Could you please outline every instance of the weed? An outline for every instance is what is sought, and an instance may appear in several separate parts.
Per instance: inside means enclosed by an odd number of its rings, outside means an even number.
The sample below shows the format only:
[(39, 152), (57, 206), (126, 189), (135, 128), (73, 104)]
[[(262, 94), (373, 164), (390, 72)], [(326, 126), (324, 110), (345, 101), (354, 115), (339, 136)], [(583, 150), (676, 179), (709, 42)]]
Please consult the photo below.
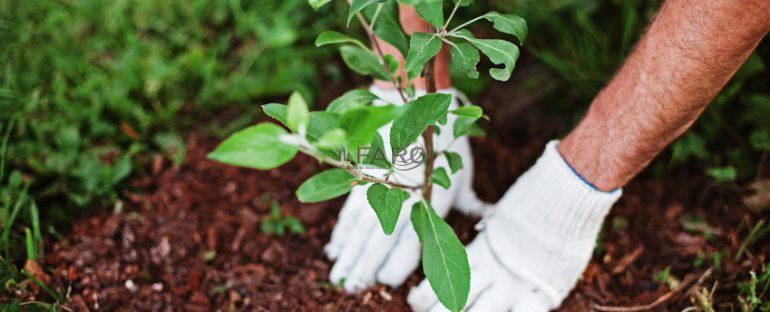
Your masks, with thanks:
[(292, 233), (301, 234), (305, 232), (305, 228), (299, 220), (292, 216), (282, 214), (280, 206), (275, 202), (271, 200), (271, 215), (262, 220), (260, 226), (262, 232), (273, 235), (284, 236), (287, 230)]
[(750, 280), (739, 284), (740, 293), (739, 294), (738, 299), (742, 306), (742, 310), (747, 312), (754, 311), (770, 311), (770, 301), (765, 296), (766, 292), (770, 286), (770, 268), (764, 267), (759, 276), (753, 271), (749, 272)]

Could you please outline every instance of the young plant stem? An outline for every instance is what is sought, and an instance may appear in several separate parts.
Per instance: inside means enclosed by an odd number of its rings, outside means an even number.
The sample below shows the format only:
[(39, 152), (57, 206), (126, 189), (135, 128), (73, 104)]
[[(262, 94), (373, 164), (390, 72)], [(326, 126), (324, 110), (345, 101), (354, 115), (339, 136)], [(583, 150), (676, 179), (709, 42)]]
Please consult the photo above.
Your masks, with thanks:
[[(404, 104), (408, 103), (407, 97), (406, 97), (391, 70), (385, 60), (385, 55), (382, 50), (381, 46), (379, 42), (374, 35), (372, 26), (368, 23), (360, 12), (356, 14), (370, 41), (375, 48), (375, 50), (379, 58), (381, 63), (385, 69), (388, 74), (388, 78), (394, 86), (398, 92)], [(348, 3), (351, 4), (353, 0), (348, 0)]]
[(360, 170), (350, 163), (342, 160), (337, 160), (322, 154), (307, 142), (300, 142), (298, 145), (299, 149), (305, 154), (315, 157), (319, 162), (328, 164), (334, 167), (342, 169), (355, 176), (357, 179), (373, 183), (377, 183), (387, 185), (391, 187), (413, 190), (417, 190), (422, 188), (422, 185), (415, 186), (403, 184), (391, 181), (387, 178), (378, 178), (369, 176), (360, 172)]
[(460, 1), (456, 2), (451, 13), (447, 19), (445, 23), (442, 27), (440, 31), (445, 31), (452, 20), (455, 14), (460, 6)]
[(450, 34), (455, 32), (460, 29), (464, 28), (464, 27), (469, 25), (485, 17), (484, 16), (484, 15), (480, 16), (479, 16), (460, 25), (456, 27), (449, 31)]
[[(429, 125), (422, 135), (425, 145), (426, 164), (424, 176), (423, 193), (423, 198), (429, 203), (431, 202), (432, 194), (432, 186), (431, 177), (436, 156), (433, 152), (433, 143), (434, 125)], [(427, 94), (436, 93), (437, 89), (435, 83), (435, 56), (426, 64), (425, 73), (427, 89)]]

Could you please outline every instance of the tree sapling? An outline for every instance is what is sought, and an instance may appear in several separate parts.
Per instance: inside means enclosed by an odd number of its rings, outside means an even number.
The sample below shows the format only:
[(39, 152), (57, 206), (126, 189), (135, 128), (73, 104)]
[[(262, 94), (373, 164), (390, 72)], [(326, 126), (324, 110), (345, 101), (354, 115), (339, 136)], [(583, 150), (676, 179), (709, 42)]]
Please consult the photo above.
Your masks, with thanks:
[[(356, 19), (361, 24), (373, 48), (356, 39), (335, 31), (325, 31), (317, 37), (316, 46), (340, 44), (339, 51), (344, 62), (354, 72), (393, 83), (405, 105), (371, 105), (379, 97), (365, 90), (352, 90), (333, 101), (324, 111), (309, 111), (307, 104), (299, 93), (291, 94), (287, 104), (268, 104), (263, 106), (264, 112), (284, 125), (289, 130), (272, 123), (264, 122), (235, 133), (224, 141), (208, 157), (226, 164), (264, 170), (273, 169), (291, 160), (300, 151), (334, 168), (320, 172), (303, 183), (296, 192), (299, 201), (309, 203), (324, 201), (346, 194), (356, 185), (369, 184), (367, 198), (386, 234), (392, 233), (404, 202), (413, 195), (421, 199), (412, 207), (411, 222), (422, 244), (422, 259), (424, 273), (442, 304), (452, 311), (459, 311), (465, 306), (470, 288), (470, 269), (465, 249), (451, 228), (431, 207), (431, 191), (434, 183), (447, 189), (451, 184), (450, 176), (462, 168), (463, 159), (456, 153), (433, 150), (434, 126), (447, 123), (447, 114), (457, 115), (452, 132), (455, 140), (474, 131), (475, 122), (484, 115), (480, 106), (468, 105), (450, 111), (451, 95), (436, 92), (433, 65), (436, 56), (445, 45), (449, 48), (452, 66), (474, 79), (480, 77), (476, 67), (483, 53), (495, 66), (488, 71), (493, 79), (504, 81), (509, 79), (519, 54), (517, 45), (508, 40), (475, 38), (466, 27), (477, 21), (488, 20), (497, 31), (514, 36), (521, 44), (527, 35), (527, 24), (520, 16), (490, 12), (450, 28), (458, 8), (472, 4), (472, 0), (454, 0), (448, 18), (444, 17), (444, 0), (351, 0), (347, 19), (348, 25)], [(397, 171), (392, 160), (370, 156), (358, 157), (360, 149), (382, 150), (383, 139), (388, 139), (391, 147), (390, 155), (399, 155), (416, 142), (422, 136), (425, 168), (421, 184), (414, 185), (396, 181), (392, 176)], [(402, 29), (398, 16), (399, 4), (413, 6), (421, 18), (431, 25), (432, 31), (415, 33), (409, 36)], [(396, 47), (407, 58), (404, 67), (407, 82), (396, 74), (398, 64), (392, 55), (384, 54), (375, 36)], [(415, 98), (411, 80), (419, 76), (426, 77), (428, 94)], [(376, 131), (391, 122), (390, 138), (382, 138)], [(450, 168), (434, 167), (436, 157), (446, 157)], [(317, 10), (332, 0), (309, 0), (310, 5)], [(380, 168), (384, 174), (374, 175), (362, 168)]]

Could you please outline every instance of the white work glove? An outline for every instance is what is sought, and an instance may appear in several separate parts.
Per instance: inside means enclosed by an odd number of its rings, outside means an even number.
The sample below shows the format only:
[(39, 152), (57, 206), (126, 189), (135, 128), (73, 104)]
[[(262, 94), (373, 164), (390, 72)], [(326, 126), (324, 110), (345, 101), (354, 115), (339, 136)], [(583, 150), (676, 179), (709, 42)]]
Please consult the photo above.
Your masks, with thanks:
[[(480, 225), (484, 228), (467, 248), (471, 271), (471, 287), (466, 307), (467, 311), (511, 311), (542, 312), (557, 308), (574, 286), (590, 260), (602, 222), (611, 207), (621, 195), (620, 189), (610, 192), (597, 190), (575, 173), (556, 150), (557, 141), (551, 141), (547, 146), (544, 153), (532, 168), (522, 175), (497, 204), (493, 214), (485, 218)], [(410, 292), (408, 300), (414, 311), (447, 311), (438, 301), (428, 282), (424, 281)]]
[[(334, 284), (342, 284), (347, 292), (356, 292), (379, 283), (397, 287), (408, 277), (419, 264), (420, 254), (420, 242), (409, 221), (412, 205), (418, 201), (419, 195), (411, 194), (410, 199), (403, 204), (394, 232), (390, 235), (385, 235), (373, 209), (368, 202), (366, 192), (370, 185), (353, 187), (339, 215), (338, 222), (333, 231), (330, 243), (326, 245), (325, 251), (330, 260), (337, 260), (330, 273), (330, 281)], [(443, 166), (450, 173), (451, 187), (446, 189), (434, 184), (432, 190), (433, 207), (438, 215), (444, 217), (453, 205), (465, 213), (480, 214), (488, 205), (478, 200), (472, 188), (473, 163), (469, 143), (467, 137), (461, 137), (455, 141), (452, 132), (452, 126), (456, 116), (448, 113), (446, 125), (440, 126), (434, 138), (434, 151), (448, 150), (459, 154), (463, 160), (463, 169), (451, 175), (446, 158), (442, 156), (437, 157), (435, 166)], [(394, 182), (415, 186), (423, 183), (424, 163), (413, 168), (398, 170), (391, 177)], [(404, 105), (396, 90), (385, 90), (371, 86), (370, 91), (384, 101), (375, 101), (374, 105), (382, 105), (388, 103)], [(378, 130), (383, 139), (384, 147), (387, 159), (391, 160), (390, 124)], [(437, 91), (453, 95), (450, 110), (458, 107), (458, 96), (464, 98), (459, 92), (453, 89)], [(416, 144), (423, 146), (421, 137)], [(363, 171), (368, 174), (376, 175), (378, 173)]]

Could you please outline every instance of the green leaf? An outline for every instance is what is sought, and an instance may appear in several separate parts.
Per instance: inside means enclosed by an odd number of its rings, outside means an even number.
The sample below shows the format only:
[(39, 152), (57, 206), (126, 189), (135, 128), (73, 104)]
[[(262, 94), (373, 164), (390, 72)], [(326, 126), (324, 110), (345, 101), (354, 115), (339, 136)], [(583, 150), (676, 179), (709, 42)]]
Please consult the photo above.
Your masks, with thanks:
[(528, 34), (528, 28), (526, 20), (516, 15), (504, 14), (492, 11), (485, 14), (482, 17), (493, 23), (493, 27), (497, 30), (501, 32), (515, 36), (519, 41), (519, 43), (523, 43)]
[(402, 108), (394, 105), (388, 105), (384, 106), (368, 106), (348, 111), (340, 117), (340, 128), (344, 129), (348, 135), (348, 149), (354, 150), (358, 147), (368, 145), (379, 128), (390, 122), (401, 114)]
[(447, 151), (444, 154), (446, 158), (450, 168), (452, 174), (454, 174), (458, 171), (463, 168), (463, 161), (460, 155), (456, 153)]
[(467, 105), (451, 111), (451, 113), (455, 114), (455, 115), (468, 117), (473, 118), (479, 118), (483, 115), (483, 111), (481, 107), (474, 105)]
[(352, 43), (364, 49), (367, 49), (367, 46), (360, 41), (352, 38), (344, 34), (334, 31), (324, 31), (318, 36), (315, 42), (315, 46), (318, 47), (331, 44)]
[(287, 106), (283, 104), (273, 103), (262, 105), (263, 112), (269, 116), (277, 120), (286, 126), (286, 118)]
[(471, 126), (467, 133), (468, 137), (482, 137), (486, 136), (486, 132), (476, 123), (474, 122)]
[(314, 203), (323, 201), (343, 195), (349, 192), (353, 185), (355, 178), (352, 174), (342, 169), (335, 168), (326, 170), (315, 175), (301, 184), (296, 191), (296, 195), (300, 202), (307, 203)]
[(379, 98), (377, 96), (367, 90), (361, 89), (356, 89), (349, 91), (331, 102), (325, 111), (339, 114), (343, 114), (347, 111), (356, 108), (360, 108), (370, 103)]
[(320, 8), (330, 2), (332, 1), (330, 0), (308, 0), (309, 5), (315, 10), (317, 11)]
[[(312, 142), (319, 140), (327, 131), (338, 128), (339, 120), (339, 116), (336, 114), (328, 112), (310, 112), (307, 133), (308, 139)], [(288, 127), (287, 120), (287, 105), (272, 103), (270, 104), (266, 104), (262, 106), (264, 112), (269, 116), (277, 120)]]
[(409, 51), (406, 58), (405, 69), (408, 72), (419, 72), (429, 60), (439, 53), (442, 46), (442, 42), (439, 36), (432, 34), (417, 32), (412, 35), (410, 42)]
[(424, 202), (414, 204), (411, 216), (412, 224), (422, 244), (422, 264), (424, 273), (440, 302), (451, 311), (461, 311), (466, 304), (470, 288), (470, 268), (466, 251), (464, 247), (451, 228), (443, 219), (436, 214), (432, 207)]
[(410, 195), (406, 192), (397, 188), (388, 188), (387, 186), (380, 184), (373, 184), (367, 191), (367, 197), (368, 201), (375, 212), (380, 222), (382, 228), (385, 234), (388, 235), (392, 234), (395, 228), (403, 203)]
[(412, 0), (414, 8), (420, 17), (424, 20), (438, 29), (442, 28), (444, 23), (443, 8), (443, 0), (417, 0), (413, 2)]
[(453, 44), (450, 50), (451, 61), (458, 69), (466, 73), (471, 78), (476, 79), (479, 77), (479, 73), (476, 68), (477, 65), (480, 60), (480, 55), (478, 50), (472, 44), (465, 42)]
[(280, 136), (287, 134), (285, 130), (279, 126), (274, 124), (265, 122), (245, 129), (235, 133), (224, 141), (211, 153), (207, 157), (222, 163), (238, 166), (265, 170), (275, 168), (287, 162), (293, 158), (297, 152), (297, 148), (281, 140)]
[(285, 222), (290, 231), (294, 233), (299, 234), (305, 233), (306, 230), (301, 221), (291, 216), (287, 216), (285, 219)]
[(431, 181), (436, 184), (444, 188), (445, 189), (449, 189), (450, 185), (451, 187), (451, 182), (449, 177), (446, 171), (443, 167), (439, 167), (434, 170), (431, 175)]
[(314, 140), (320, 139), (325, 133), (335, 128), (338, 128), (339, 121), (339, 117), (337, 114), (326, 112), (311, 112), (309, 117), (308, 130), (308, 137)]
[(454, 138), (458, 138), (470, 133), (473, 130), (475, 122), (478, 118), (473, 118), (461, 116), (457, 118), (453, 124), (453, 134)]
[(344, 147), (346, 143), (346, 136), (347, 138), (346, 132), (342, 129), (334, 129), (325, 133), (316, 143), (317, 146), (321, 148), (332, 149)]
[(391, 74), (395, 75), (399, 67), (399, 63), (397, 59), (392, 55), (390, 54), (386, 54), (383, 58), (388, 67), (388, 69), (391, 73)]
[(295, 132), (300, 132), (299, 129), (303, 128), (305, 132), (306, 130), (309, 119), (309, 111), (306, 102), (299, 92), (293, 92), (288, 100), (287, 121), (287, 126)]
[[(383, 3), (382, 3), (378, 17), (373, 27), (373, 31), (376, 36), (381, 39), (397, 48), (402, 55), (407, 55), (407, 50), (409, 38), (402, 29), (399, 19), (398, 3), (394, 0), (389, 0)], [(371, 6), (364, 10), (365, 17), (370, 20), (372, 19), (376, 10), (375, 6)]]
[(707, 169), (707, 174), (712, 177), (715, 181), (720, 182), (730, 182), (735, 180), (737, 176), (737, 172), (735, 168), (731, 166), (725, 167), (712, 167)]
[(452, 36), (459, 38), (464, 39), (470, 42), (489, 58), (491, 62), (497, 65), (503, 65), (503, 68), (491, 68), (489, 71), (490, 76), (495, 79), (501, 81), (505, 81), (509, 79), (513, 70), (515, 63), (519, 56), (519, 48), (511, 42), (497, 39), (476, 39), (471, 33), (464, 29), (461, 29)]
[(385, 2), (382, 0), (353, 0), (350, 5), (347, 18), (347, 24), (348, 28), (350, 23), (357, 13), (371, 5), (380, 2)]
[(370, 51), (359, 47), (348, 45), (344, 46), (340, 47), (340, 53), (346, 65), (356, 72), (363, 75), (370, 75), (379, 80), (389, 80), (387, 72), (376, 55)]
[(427, 127), (434, 124), (440, 117), (444, 116), (452, 100), (452, 96), (448, 94), (436, 93), (423, 95), (407, 104), (405, 109), (401, 116), (394, 121), (391, 131), (391, 136), (390, 140), (392, 149), (394, 154), (398, 154), (417, 139)]
[[(365, 158), (359, 163), (364, 164), (373, 165), (382, 168), (390, 168), (391, 165), (387, 158), (385, 151), (384, 144), (383, 140), (379, 133), (375, 133), (371, 143), (366, 151), (366, 155), (362, 158)], [(357, 155), (356, 159), (363, 155)]]
[(437, 120), (438, 124), (443, 126), (444, 124), (445, 126), (448, 120), (447, 115), (444, 115)]

